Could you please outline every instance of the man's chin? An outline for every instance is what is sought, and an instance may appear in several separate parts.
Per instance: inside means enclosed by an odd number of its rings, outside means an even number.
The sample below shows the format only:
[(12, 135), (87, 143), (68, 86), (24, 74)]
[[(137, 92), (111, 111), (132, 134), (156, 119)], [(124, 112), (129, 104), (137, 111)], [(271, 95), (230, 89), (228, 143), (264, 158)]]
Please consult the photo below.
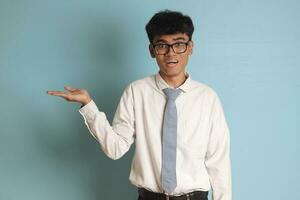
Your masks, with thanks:
[(167, 69), (168, 70), (163, 69), (165, 70), (160, 70), (161, 73), (164, 73), (162, 74), (169, 77), (173, 77), (178, 76), (182, 73), (185, 73), (177, 70), (173, 70)]

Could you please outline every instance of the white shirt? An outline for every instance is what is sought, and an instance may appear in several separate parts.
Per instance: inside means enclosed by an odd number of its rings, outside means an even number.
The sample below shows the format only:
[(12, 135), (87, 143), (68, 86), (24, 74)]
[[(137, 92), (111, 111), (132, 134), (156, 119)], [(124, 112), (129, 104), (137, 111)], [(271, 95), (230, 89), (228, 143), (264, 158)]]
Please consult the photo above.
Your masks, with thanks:
[[(187, 78), (185, 82), (179, 87), (182, 91), (175, 101), (176, 105), (178, 118), (177, 137), (177, 158), (176, 162), (177, 186), (171, 195), (178, 195), (196, 190), (207, 191), (212, 187), (212, 192), (213, 200), (232, 200), (231, 183), (231, 170), (229, 130), (224, 115), (221, 103), (215, 91), (205, 84), (192, 80), (190, 74), (186, 72)], [(137, 187), (142, 187), (150, 191), (164, 193), (161, 185), (162, 141), (162, 126), (164, 110), (167, 99), (162, 90), (169, 86), (158, 73), (139, 80), (134, 81), (127, 86), (123, 93), (119, 103), (111, 126), (104, 112), (99, 111), (98, 108), (93, 100), (78, 110), (83, 117), (85, 123), (93, 137), (99, 142), (104, 153), (109, 157), (114, 160), (119, 158), (125, 154), (134, 142), (136, 146), (134, 156), (132, 161), (131, 170), (129, 177), (130, 182)]]

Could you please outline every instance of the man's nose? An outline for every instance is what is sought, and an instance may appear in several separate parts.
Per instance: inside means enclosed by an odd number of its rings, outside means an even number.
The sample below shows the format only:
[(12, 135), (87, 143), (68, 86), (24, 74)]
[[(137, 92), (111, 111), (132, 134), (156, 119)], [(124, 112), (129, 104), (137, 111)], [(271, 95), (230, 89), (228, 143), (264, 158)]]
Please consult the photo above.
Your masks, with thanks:
[(169, 49), (167, 53), (164, 55), (169, 55), (167, 56), (172, 55), (176, 54), (171, 46), (170, 48), (169, 46)]

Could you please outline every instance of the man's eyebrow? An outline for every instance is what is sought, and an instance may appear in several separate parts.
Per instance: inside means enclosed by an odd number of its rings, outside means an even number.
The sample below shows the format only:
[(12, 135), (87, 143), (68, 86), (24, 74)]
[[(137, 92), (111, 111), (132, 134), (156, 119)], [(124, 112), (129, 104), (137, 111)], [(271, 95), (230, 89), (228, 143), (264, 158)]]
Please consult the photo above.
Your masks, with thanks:
[(154, 42), (157, 43), (162, 42), (167, 43), (167, 41), (162, 39), (160, 39)]
[(182, 37), (177, 37), (179, 38), (174, 38), (173, 41), (182, 40), (186, 40), (186, 38)]
[[(186, 38), (182, 37), (176, 37), (178, 38), (173, 38), (173, 41), (184, 40), (185, 42)], [(157, 43), (162, 42), (167, 43), (167, 41), (163, 39), (160, 39), (154, 42)]]

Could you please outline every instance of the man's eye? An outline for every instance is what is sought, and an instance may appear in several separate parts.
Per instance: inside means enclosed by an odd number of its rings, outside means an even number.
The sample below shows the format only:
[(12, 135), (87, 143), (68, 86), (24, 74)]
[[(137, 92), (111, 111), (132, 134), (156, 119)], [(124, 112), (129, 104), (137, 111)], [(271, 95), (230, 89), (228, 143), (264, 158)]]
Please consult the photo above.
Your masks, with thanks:
[(158, 44), (157, 47), (160, 48), (167, 48), (167, 45), (165, 44)]
[(180, 43), (175, 43), (175, 47), (180, 47), (185, 46), (185, 43), (178, 42)]

